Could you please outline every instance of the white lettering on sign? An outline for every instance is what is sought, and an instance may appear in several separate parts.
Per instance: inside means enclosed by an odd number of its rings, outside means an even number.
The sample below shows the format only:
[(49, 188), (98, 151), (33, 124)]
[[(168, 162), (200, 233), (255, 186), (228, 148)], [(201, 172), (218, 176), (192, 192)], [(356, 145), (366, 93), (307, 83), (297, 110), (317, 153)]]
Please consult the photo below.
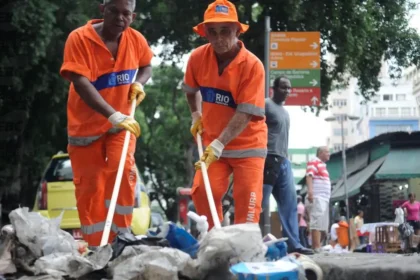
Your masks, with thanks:
[(125, 73), (123, 74), (121, 74), (117, 75), (117, 83), (119, 84), (126, 83), (130, 81), (130, 77), (129, 74)]
[(227, 96), (221, 95), (223, 94), (216, 93), (216, 103), (219, 104), (228, 105), (230, 100), (231, 99)]
[(297, 93), (311, 93), (314, 91), (310, 88), (293, 88), (293, 91)]

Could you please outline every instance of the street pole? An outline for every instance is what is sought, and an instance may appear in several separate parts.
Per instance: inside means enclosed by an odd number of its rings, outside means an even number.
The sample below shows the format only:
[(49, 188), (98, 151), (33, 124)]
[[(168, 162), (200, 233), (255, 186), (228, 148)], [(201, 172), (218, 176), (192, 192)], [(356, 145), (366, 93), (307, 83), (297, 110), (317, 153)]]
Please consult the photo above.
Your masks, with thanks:
[[(264, 52), (265, 80), (265, 98), (269, 97), (270, 80), (269, 69), (269, 65), (270, 31), (271, 31), (270, 24), (270, 16), (266, 16), (265, 19), (265, 35)], [(271, 233), (270, 204), (268, 198), (268, 202), (266, 206), (262, 210), (262, 215), (260, 215), (260, 225), (262, 232), (263, 236), (267, 235), (267, 234)], [(270, 196), (271, 198), (271, 193)]]
[(343, 169), (343, 179), (345, 196), (346, 212), (346, 218), (348, 223), (349, 221), (349, 208), (348, 201), (347, 182), (347, 175), (346, 158), (345, 143), (344, 145), (345, 140), (344, 131), (344, 119), (348, 117), (345, 115), (341, 115), (340, 118), (341, 127), (342, 143), (342, 149)]
[(265, 19), (265, 35), (264, 52), (264, 56), (265, 76), (265, 97), (269, 97), (270, 80), (269, 67), (269, 58), (270, 38), (270, 34), (271, 30), (270, 23), (270, 16), (266, 16)]

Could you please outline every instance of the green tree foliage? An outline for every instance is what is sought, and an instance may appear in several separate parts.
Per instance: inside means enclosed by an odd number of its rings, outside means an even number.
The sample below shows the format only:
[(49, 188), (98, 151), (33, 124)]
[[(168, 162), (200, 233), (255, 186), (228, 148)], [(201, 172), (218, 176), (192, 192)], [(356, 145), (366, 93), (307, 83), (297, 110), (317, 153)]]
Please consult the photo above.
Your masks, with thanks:
[(183, 72), (175, 66), (160, 65), (162, 66), (154, 68), (152, 82), (151, 84), (146, 86), (145, 89), (147, 95), (136, 113), (136, 117), (139, 121), (142, 130), (142, 134), (137, 143), (136, 161), (145, 176), (145, 181), (151, 181), (154, 190), (159, 194), (160, 199), (164, 200), (166, 204), (163, 208), (168, 219), (173, 220), (176, 213), (176, 205), (173, 200), (176, 196), (176, 188), (191, 186), (192, 178), (194, 172), (193, 165), (193, 159), (194, 145), (190, 131), (191, 119), (185, 96), (180, 87), (183, 77)]
[(93, 11), (92, 3), (88, 1), (75, 1), (65, 0), (60, 2), (44, 0), (27, 0), (23, 1), (8, 1), (1, 9), (4, 21), (0, 23), (0, 29), (3, 38), (8, 40), (2, 40), (0, 60), (0, 110), (1, 114), (0, 133), (1, 152), (0, 161), (0, 197), (11, 204), (10, 194), (26, 194), (16, 201), (31, 207), (35, 193), (34, 184), (39, 178), (49, 158), (59, 150), (65, 151), (67, 143), (66, 124), (66, 104), (68, 88), (68, 83), (59, 76), (59, 71), (62, 61), (64, 43), (69, 33), (75, 28), (85, 23), (90, 17), (85, 11)]
[[(243, 0), (233, 1), (237, 5), (239, 16), (241, 21), (250, 25), (250, 30), (241, 37), (245, 45), (263, 61), (264, 57), (264, 16), (269, 15), (271, 19), (271, 25), (272, 31), (320, 31), (322, 44), (321, 81), (322, 101), (325, 106), (330, 91), (339, 85), (345, 85), (350, 75), (358, 78), (361, 95), (368, 99), (379, 89), (380, 85), (377, 77), (381, 67), (382, 59), (389, 60), (392, 64), (392, 75), (398, 77), (402, 68), (414, 64), (419, 65), (420, 49), (420, 39), (418, 33), (408, 26), (408, 13), (415, 6), (411, 0), (373, 0), (359, 1), (351, 0), (347, 1), (335, 0), (328, 1), (320, 0), (261, 0), (257, 1)], [(149, 40), (156, 42), (161, 39), (163, 43), (174, 44), (173, 48), (167, 50), (167, 57), (187, 52), (193, 47), (205, 41), (192, 34), (192, 27), (203, 20), (203, 14), (210, 1), (183, 0), (185, 1), (169, 0), (151, 1), (139, 0), (138, 6), (141, 29)], [(334, 66), (327, 64), (326, 57), (327, 52), (335, 56)]]

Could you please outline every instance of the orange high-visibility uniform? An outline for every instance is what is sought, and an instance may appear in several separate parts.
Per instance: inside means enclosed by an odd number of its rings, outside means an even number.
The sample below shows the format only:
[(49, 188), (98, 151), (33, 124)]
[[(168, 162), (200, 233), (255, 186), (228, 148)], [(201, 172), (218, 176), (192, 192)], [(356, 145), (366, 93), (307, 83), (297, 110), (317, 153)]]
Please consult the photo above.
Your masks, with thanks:
[[(207, 146), (218, 137), (237, 111), (251, 114), (253, 117), (242, 133), (225, 146), (221, 158), (210, 165), (208, 170), (209, 178), (219, 216), (222, 221), (222, 206), (221, 201), (222, 197), (227, 190), (229, 177), (233, 171), (234, 181), (233, 195), (235, 202), (235, 223), (258, 223), (261, 210), (264, 162), (267, 152), (267, 127), (265, 121), (265, 103), (264, 88), (265, 74), (263, 65), (259, 59), (245, 48), (244, 44), (239, 41), (241, 49), (237, 55), (224, 70), (222, 74), (218, 75), (218, 65), (215, 53), (211, 45), (207, 44), (194, 50), (189, 59), (183, 85), (184, 91), (188, 93), (201, 92), (202, 100), (203, 145)], [(198, 214), (208, 216), (210, 228), (214, 225), (212, 221), (201, 172), (197, 171), (195, 176), (192, 189), (192, 197)]]
[[(70, 87), (67, 107), (68, 127), (68, 150), (72, 165), (78, 211), (84, 240), (91, 246), (99, 246), (114, 185), (126, 132), (112, 128), (112, 124), (103, 116), (87, 105), (81, 98), (71, 82)], [(63, 77), (69, 80), (69, 73), (72, 72), (86, 77), (105, 100), (116, 110), (129, 116), (131, 107), (128, 101), (130, 85), (135, 81), (138, 68), (150, 65), (153, 54), (146, 40), (141, 33), (131, 28), (127, 29), (122, 33), (116, 59), (112, 55), (91, 24), (104, 20), (90, 20), (87, 24), (71, 32), (66, 42), (64, 52), (64, 59), (60, 72)], [(136, 177), (134, 156), (136, 144), (135, 136), (131, 135), (129, 147), (110, 236), (110, 242), (118, 232), (129, 232), (132, 218), (132, 213), (134, 204)]]

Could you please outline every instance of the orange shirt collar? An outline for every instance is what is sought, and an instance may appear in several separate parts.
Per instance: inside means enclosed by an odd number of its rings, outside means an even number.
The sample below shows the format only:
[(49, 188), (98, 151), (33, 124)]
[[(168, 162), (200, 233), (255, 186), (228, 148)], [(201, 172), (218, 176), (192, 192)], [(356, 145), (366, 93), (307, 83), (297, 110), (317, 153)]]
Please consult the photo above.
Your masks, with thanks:
[(92, 19), (87, 22), (87, 27), (85, 32), (84, 33), (84, 34), (86, 37), (100, 45), (103, 44), (101, 39), (93, 27), (93, 24), (103, 22), (103, 19)]

